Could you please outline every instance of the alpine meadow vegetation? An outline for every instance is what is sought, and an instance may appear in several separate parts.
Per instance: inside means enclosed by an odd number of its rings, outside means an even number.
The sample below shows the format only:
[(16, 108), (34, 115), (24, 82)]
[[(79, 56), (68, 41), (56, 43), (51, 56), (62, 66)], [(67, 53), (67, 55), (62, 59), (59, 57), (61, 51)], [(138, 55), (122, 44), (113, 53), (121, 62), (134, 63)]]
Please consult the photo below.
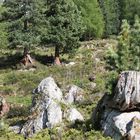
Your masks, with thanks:
[(62, 121), (64, 122), (53, 128), (46, 128), (47, 124), (42, 131), (26, 139), (31, 140), (83, 140), (111, 140), (112, 138), (105, 136), (103, 132), (99, 131), (98, 126), (94, 126), (93, 118), (93, 113), (99, 101), (105, 95), (112, 96), (120, 73), (124, 71), (132, 70), (136, 71), (140, 71), (140, 0), (85, 0), (5, 0), (0, 0), (0, 97), (5, 99), (9, 107), (9, 112), (2, 116), (2, 103), (0, 99), (0, 140), (25, 140), (24, 136), (20, 134), (16, 134), (11, 130), (11, 126), (23, 126), (32, 117), (31, 110), (33, 99), (33, 90), (37, 88), (40, 82), (47, 77), (52, 77), (62, 92), (64, 98), (69, 92), (68, 88), (74, 84), (84, 91), (81, 95), (85, 98), (82, 102), (76, 102), (74, 98), (74, 103), (66, 106), (64, 103), (59, 103), (63, 111), (70, 108), (76, 108), (78, 112), (80, 112), (84, 119), (83, 121), (76, 121), (71, 123), (63, 116)]

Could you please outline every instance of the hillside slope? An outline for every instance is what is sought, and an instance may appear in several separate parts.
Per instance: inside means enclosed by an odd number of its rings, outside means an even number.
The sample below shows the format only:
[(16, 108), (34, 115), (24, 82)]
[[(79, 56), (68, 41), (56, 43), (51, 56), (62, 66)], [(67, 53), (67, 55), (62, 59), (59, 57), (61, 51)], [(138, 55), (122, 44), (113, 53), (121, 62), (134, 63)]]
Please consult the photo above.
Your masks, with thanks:
[[(73, 139), (77, 140), (82, 139), (109, 139), (103, 137), (101, 133), (95, 131), (91, 123), (90, 119), (92, 111), (95, 107), (98, 101), (103, 95), (106, 91), (111, 93), (112, 86), (111, 82), (115, 79), (117, 74), (115, 71), (111, 71), (108, 67), (108, 65), (106, 62), (106, 57), (108, 48), (113, 47), (114, 49), (117, 45), (117, 41), (113, 40), (93, 40), (93, 41), (81, 43), (81, 47), (75, 53), (75, 55), (62, 55), (61, 59), (63, 63), (62, 66), (57, 66), (53, 65), (47, 66), (46, 63), (45, 58), (54, 51), (50, 48), (51, 49), (41, 48), (43, 49), (37, 48), (31, 51), (31, 55), (35, 58), (37, 68), (28, 70), (19, 68), (19, 63), (21, 56), (21, 50), (1, 50), (0, 55), (1, 60), (0, 65), (0, 95), (5, 97), (10, 106), (10, 111), (5, 119), (0, 121), (7, 125), (14, 125), (18, 123), (24, 123), (28, 119), (29, 111), (29, 107), (31, 104), (32, 90), (38, 85), (40, 81), (46, 77), (51, 76), (54, 78), (60, 88), (65, 92), (66, 87), (73, 84), (78, 86), (82, 88), (85, 92), (85, 101), (81, 103), (78, 103), (75, 105), (85, 118), (85, 122), (78, 122), (73, 125), (67, 125), (61, 134), (62, 139)], [(36, 135), (33, 139), (59, 139), (57, 133), (59, 132), (53, 128), (52, 130), (48, 129)], [(0, 140), (4, 138), (8, 140), (10, 136), (10, 140), (22, 139), (22, 137), (9, 132), (6, 128), (0, 131)], [(74, 65), (70, 65), (69, 61), (70, 62), (74, 62)]]

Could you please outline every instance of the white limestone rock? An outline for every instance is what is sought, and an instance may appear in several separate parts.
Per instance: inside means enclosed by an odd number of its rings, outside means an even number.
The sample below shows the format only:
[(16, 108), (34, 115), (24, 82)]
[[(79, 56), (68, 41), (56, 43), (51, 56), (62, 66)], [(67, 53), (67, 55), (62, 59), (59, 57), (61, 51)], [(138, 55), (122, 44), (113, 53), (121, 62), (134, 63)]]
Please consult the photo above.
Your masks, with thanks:
[(65, 95), (64, 99), (67, 104), (71, 104), (77, 102), (82, 102), (84, 99), (84, 90), (79, 87), (75, 85), (71, 85), (73, 86), (69, 86), (68, 91)]
[(57, 99), (55, 100), (61, 101), (62, 97), (62, 92), (58, 86), (56, 84), (53, 78), (52, 77), (48, 77), (48, 78), (43, 79), (38, 86), (33, 92), (34, 93), (41, 94), (45, 94), (45, 95), (49, 97), (47, 98)]
[(65, 113), (65, 117), (68, 121), (73, 122), (77, 121), (75, 120), (84, 121), (84, 119), (80, 112), (78, 111), (76, 110), (78, 109), (72, 108), (68, 109)]

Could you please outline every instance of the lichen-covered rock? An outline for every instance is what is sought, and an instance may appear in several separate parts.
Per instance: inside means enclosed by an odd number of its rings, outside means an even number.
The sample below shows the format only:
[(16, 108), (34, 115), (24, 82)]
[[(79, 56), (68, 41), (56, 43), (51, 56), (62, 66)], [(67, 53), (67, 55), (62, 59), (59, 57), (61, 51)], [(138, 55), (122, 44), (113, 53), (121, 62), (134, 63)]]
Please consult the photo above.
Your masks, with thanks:
[(46, 78), (40, 82), (40, 83), (37, 88), (32, 92), (38, 94), (43, 94), (49, 97), (50, 98), (55, 99), (59, 101), (61, 101), (62, 97), (62, 91), (60, 89), (57, 85), (52, 77), (47, 77), (49, 78)]
[(106, 136), (110, 136), (115, 140), (120, 140), (122, 138), (132, 138), (134, 139), (132, 140), (137, 140), (133, 138), (139, 137), (140, 137), (140, 112), (134, 112), (122, 113), (117, 111), (111, 110), (106, 110), (106, 112), (104, 114), (103, 118), (107, 118), (105, 120), (101, 120), (102, 129), (104, 133)]
[(25, 137), (29, 137), (33, 135), (35, 133), (40, 131), (45, 128), (51, 128), (58, 124), (62, 122), (62, 113), (61, 108), (59, 102), (61, 101), (62, 97), (62, 93), (54, 81), (53, 78), (49, 77), (43, 80), (42, 80), (38, 87), (34, 90), (33, 101), (32, 99), (31, 115), (28, 120), (23, 126), (21, 129), (20, 133), (24, 135)]
[(71, 104), (76, 102), (80, 102), (84, 100), (84, 90), (79, 87), (75, 85), (70, 86), (68, 88), (68, 92), (66, 93), (64, 99), (65, 97), (65, 101), (67, 104)]
[(72, 108), (68, 109), (65, 113), (64, 117), (68, 120), (68, 121), (73, 122), (77, 121), (75, 120), (84, 121), (84, 119), (80, 112), (76, 109), (75, 108)]
[(110, 95), (105, 94), (99, 102), (97, 106), (94, 110), (92, 117), (94, 126), (98, 126), (98, 129), (101, 129), (106, 136), (110, 136), (115, 140), (139, 140), (140, 138), (140, 72), (132, 71), (126, 71), (121, 73), (116, 87), (115, 90), (114, 94)]
[(114, 106), (120, 110), (123, 111), (128, 110), (126, 111), (131, 110), (137, 108), (137, 109), (139, 108), (140, 110), (140, 72), (132, 71), (125, 71), (121, 73), (115, 90), (115, 95), (113, 99)]
[[(140, 136), (139, 130), (140, 126), (140, 112), (138, 111), (126, 112), (122, 112), (113, 108), (111, 108), (110, 103), (111, 97), (108, 95), (104, 95), (100, 101), (99, 102), (93, 113), (92, 117), (93, 121), (93, 125), (99, 128), (100, 128), (101, 131), (103, 131), (104, 135), (112, 137), (115, 140), (120, 140), (125, 138), (127, 140), (138, 140), (138, 139)], [(127, 139), (129, 138), (134, 138), (132, 139)]]
[(9, 129), (11, 131), (13, 131), (18, 134), (20, 133), (21, 126), (20, 125), (16, 125), (14, 126), (10, 126)]

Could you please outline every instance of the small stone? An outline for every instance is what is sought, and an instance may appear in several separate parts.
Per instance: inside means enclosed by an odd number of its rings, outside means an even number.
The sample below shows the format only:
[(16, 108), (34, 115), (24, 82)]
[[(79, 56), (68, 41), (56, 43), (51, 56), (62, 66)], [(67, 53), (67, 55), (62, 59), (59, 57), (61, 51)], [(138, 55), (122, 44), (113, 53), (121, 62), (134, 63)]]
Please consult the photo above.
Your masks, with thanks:
[(66, 119), (71, 122), (75, 122), (77, 120), (84, 121), (84, 119), (80, 112), (78, 111), (76, 110), (78, 109), (72, 108), (71, 108), (67, 110), (65, 116)]

